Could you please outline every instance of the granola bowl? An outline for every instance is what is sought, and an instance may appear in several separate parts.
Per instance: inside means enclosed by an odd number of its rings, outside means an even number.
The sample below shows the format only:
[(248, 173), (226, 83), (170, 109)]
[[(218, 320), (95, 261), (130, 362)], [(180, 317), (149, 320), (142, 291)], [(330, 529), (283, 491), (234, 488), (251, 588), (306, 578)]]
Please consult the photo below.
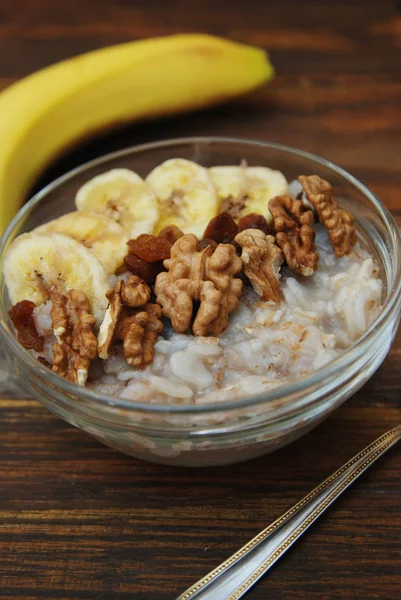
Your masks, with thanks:
[[(344, 170), (317, 156), (278, 144), (222, 138), (189, 138), (159, 142), (126, 149), (85, 164), (60, 178), (39, 192), (21, 209), (1, 239), (1, 284), (0, 335), (10, 375), (21, 387), (60, 417), (117, 450), (145, 460), (179, 466), (214, 466), (244, 461), (275, 450), (295, 440), (312, 429), (362, 386), (384, 360), (399, 324), (401, 299), (400, 232), (390, 213), (369, 189)], [(358, 235), (366, 247), (359, 266), (348, 273), (351, 278), (374, 268), (380, 283), (373, 286), (380, 295), (380, 309), (361, 330), (360, 334), (340, 352), (330, 349), (334, 333), (327, 336), (327, 345), (315, 353), (316, 367), (312, 372), (267, 389), (259, 387), (260, 377), (248, 379), (239, 396), (211, 397), (205, 402), (162, 402), (156, 393), (150, 400), (141, 393), (141, 387), (133, 387), (134, 394), (113, 395), (100, 386), (81, 387), (61, 377), (42, 364), (18, 343), (9, 315), (11, 304), (3, 277), (4, 252), (15, 237), (74, 210), (74, 196), (88, 180), (111, 169), (120, 168), (131, 169), (143, 177), (162, 162), (177, 157), (195, 162), (207, 168), (222, 165), (268, 166), (285, 174), (288, 181), (295, 180), (300, 173), (315, 174), (331, 183), (341, 208), (352, 213)], [(284, 276), (282, 284), (288, 302), (298, 289), (295, 279)], [(350, 327), (360, 320), (360, 305), (356, 301), (347, 308)], [(237, 340), (228, 336), (226, 344), (227, 352)], [(315, 299), (309, 295), (305, 300), (313, 307)], [(324, 240), (318, 252), (325, 254)], [(303, 318), (308, 318), (308, 311), (304, 308)], [(337, 274), (336, 283), (344, 277)], [(241, 327), (240, 319), (233, 327)]]

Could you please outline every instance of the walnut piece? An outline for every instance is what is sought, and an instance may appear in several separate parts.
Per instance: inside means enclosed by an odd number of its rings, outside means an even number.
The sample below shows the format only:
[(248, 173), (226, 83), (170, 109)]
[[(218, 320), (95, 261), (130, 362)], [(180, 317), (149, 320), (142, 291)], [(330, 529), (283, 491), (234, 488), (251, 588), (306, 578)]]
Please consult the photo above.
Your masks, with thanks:
[(276, 234), (276, 241), (278, 245), (282, 250), (288, 266), (294, 271), (304, 276), (311, 276), (315, 270), (319, 259), (314, 242), (315, 233), (312, 227), (314, 220), (314, 216), (312, 211), (306, 208), (301, 200), (294, 200), (288, 196), (277, 196), (269, 201), (269, 209), (273, 217), (273, 223)]
[(138, 367), (143, 368), (153, 361), (155, 343), (159, 334), (164, 329), (160, 319), (162, 312), (160, 306), (148, 303), (151, 296), (151, 291), (148, 285), (136, 276), (131, 276), (126, 284), (121, 280), (107, 294), (109, 305), (99, 331), (98, 341), (99, 345), (98, 352), (100, 358), (107, 359), (113, 344), (119, 341), (123, 342), (124, 355), (128, 364)]
[(136, 367), (143, 368), (152, 363), (154, 356), (154, 349), (158, 336), (163, 330), (163, 325), (161, 321), (162, 313), (161, 307), (157, 304), (148, 303), (132, 314), (123, 311), (122, 318), (118, 321), (115, 333), (115, 339), (123, 340), (123, 347), (124, 355), (128, 364)]
[(339, 208), (337, 201), (333, 197), (333, 188), (328, 182), (315, 175), (310, 176), (299, 176), (299, 180), (306, 194), (307, 198), (316, 210), (320, 221), (327, 229), (336, 256), (341, 257), (350, 253), (352, 247), (356, 240), (354, 220), (353, 216), (347, 211)]
[(151, 295), (151, 291), (148, 285), (143, 280), (132, 274), (125, 285), (123, 281), (119, 281), (116, 286), (120, 291), (122, 303), (128, 307), (135, 308), (145, 305), (150, 299)]
[(244, 264), (244, 271), (256, 293), (261, 296), (266, 301), (272, 301), (278, 303), (280, 300), (280, 294), (279, 271), (284, 260), (282, 251), (277, 247), (274, 236), (266, 235), (262, 230), (250, 228), (242, 231), (235, 237), (235, 241), (242, 249), (241, 258)]
[(131, 308), (137, 308), (147, 303), (151, 295), (151, 291), (148, 285), (135, 275), (132, 275), (125, 284), (123, 280), (118, 281), (115, 285), (113, 289), (109, 290), (106, 295), (109, 301), (109, 305), (99, 331), (98, 340), (98, 354), (101, 359), (108, 359), (109, 351), (116, 337), (118, 322), (127, 315), (123, 314), (124, 306)]
[(225, 330), (229, 322), (229, 314), (237, 305), (242, 289), (242, 281), (235, 277), (242, 269), (242, 261), (236, 254), (235, 246), (228, 244), (218, 244), (214, 252), (210, 245), (198, 252), (198, 238), (193, 234), (187, 234), (176, 241), (171, 250), (171, 258), (164, 261), (164, 265), (167, 271), (159, 274), (156, 279), (155, 290), (157, 301), (162, 306), (164, 315), (170, 318), (175, 331), (182, 333), (190, 328), (194, 311), (194, 303), (199, 303), (199, 308), (192, 324), (193, 333), (198, 336), (215, 335)]
[(71, 290), (65, 295), (52, 290), (50, 293), (53, 304), (51, 311), (53, 330), (58, 342), (52, 345), (54, 360), (52, 370), (66, 379), (84, 387), (87, 380), (90, 363), (97, 355), (97, 339), (93, 331), (96, 322), (95, 317), (91, 314), (88, 299), (82, 291), (76, 290)]

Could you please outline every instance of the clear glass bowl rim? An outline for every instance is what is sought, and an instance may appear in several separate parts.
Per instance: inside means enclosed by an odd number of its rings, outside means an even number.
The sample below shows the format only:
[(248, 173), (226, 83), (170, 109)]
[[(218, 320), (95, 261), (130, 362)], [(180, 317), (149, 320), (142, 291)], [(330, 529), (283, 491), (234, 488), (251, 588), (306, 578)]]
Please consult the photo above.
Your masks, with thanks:
[(90, 168), (127, 155), (185, 144), (189, 145), (217, 143), (228, 144), (240, 144), (285, 152), (314, 162), (338, 174), (358, 189), (371, 203), (380, 215), (392, 237), (393, 246), (396, 250), (396, 269), (393, 274), (394, 284), (388, 293), (388, 297), (379, 316), (370, 327), (346, 352), (323, 368), (297, 382), (282, 386), (267, 393), (244, 397), (240, 400), (227, 401), (205, 405), (177, 405), (155, 404), (127, 401), (114, 396), (99, 394), (87, 388), (83, 388), (62, 378), (39, 364), (34, 357), (19, 344), (15, 336), (9, 334), (4, 315), (0, 315), (0, 335), (5, 336), (14, 353), (23, 362), (27, 362), (35, 369), (40, 368), (49, 384), (72, 396), (78, 395), (90, 403), (95, 402), (102, 406), (107, 405), (128, 411), (182, 415), (201, 415), (222, 411), (233, 411), (257, 406), (268, 400), (274, 401), (288, 395), (306, 392), (303, 402), (297, 404), (297, 409), (301, 411), (303, 406), (308, 404), (308, 388), (317, 385), (352, 364), (355, 355), (362, 345), (367, 346), (369, 341), (394, 313), (401, 294), (401, 238), (399, 229), (391, 213), (365, 185), (344, 169), (333, 163), (312, 153), (278, 143), (239, 138), (206, 136), (196, 136), (170, 139), (132, 146), (102, 156), (86, 162), (56, 179), (36, 193), (18, 212), (0, 238), (0, 255), (4, 252), (10, 236), (14, 230), (44, 197), (67, 181)]

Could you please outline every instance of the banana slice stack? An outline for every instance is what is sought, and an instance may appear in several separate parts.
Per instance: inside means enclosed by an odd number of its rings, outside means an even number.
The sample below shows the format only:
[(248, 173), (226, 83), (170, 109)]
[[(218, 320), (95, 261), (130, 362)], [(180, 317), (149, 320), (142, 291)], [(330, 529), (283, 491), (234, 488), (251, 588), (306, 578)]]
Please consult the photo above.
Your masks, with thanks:
[(115, 169), (91, 179), (80, 188), (75, 199), (77, 210), (38, 227), (31, 232), (20, 236), (8, 247), (4, 262), (4, 276), (12, 304), (25, 299), (33, 301), (37, 305), (47, 301), (52, 289), (65, 293), (71, 289), (79, 289), (87, 295), (93, 313), (99, 325), (107, 307), (106, 293), (110, 287), (111, 276), (120, 268), (127, 253), (127, 240), (143, 233), (152, 233), (159, 216), (159, 208), (157, 199), (149, 185), (135, 172), (125, 169)]
[(12, 304), (27, 298), (37, 305), (47, 301), (53, 288), (62, 293), (75, 288), (86, 293), (93, 313), (99, 325), (107, 307), (106, 293), (112, 284), (111, 278), (122, 266), (127, 250), (127, 241), (141, 234), (156, 234), (166, 226), (174, 224), (185, 233), (194, 233), (201, 239), (210, 220), (223, 210), (227, 210), (235, 220), (253, 212), (262, 213), (268, 221), (272, 218), (267, 208), (270, 197), (288, 193), (288, 184), (282, 173), (265, 167), (231, 166), (214, 167), (207, 169), (192, 161), (178, 158), (165, 161), (150, 172), (145, 181), (137, 173), (123, 168), (111, 170), (95, 177), (83, 185), (76, 194), (75, 202), (77, 210), (62, 216), (18, 237), (9, 247), (4, 260), (4, 276)]
[(272, 218), (268, 208), (268, 201), (275, 196), (288, 194), (288, 182), (280, 171), (270, 169), (266, 167), (222, 166), (207, 169), (193, 162), (179, 158), (168, 160), (151, 171), (146, 180), (157, 196), (160, 216), (155, 228), (155, 234), (168, 225), (175, 224), (185, 233), (194, 233), (201, 238), (210, 220), (220, 212), (227, 210), (236, 221), (250, 213), (258, 213), (264, 215), (269, 222)]

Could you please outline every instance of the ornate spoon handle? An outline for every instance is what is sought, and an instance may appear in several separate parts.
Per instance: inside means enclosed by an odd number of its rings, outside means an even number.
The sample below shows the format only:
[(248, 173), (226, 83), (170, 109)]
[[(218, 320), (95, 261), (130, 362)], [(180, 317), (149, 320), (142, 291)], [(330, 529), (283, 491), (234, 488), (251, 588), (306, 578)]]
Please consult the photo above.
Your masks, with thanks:
[(251, 588), (326, 509), (349, 486), (384, 453), (401, 439), (401, 424), (386, 433), (360, 452), (280, 517), (224, 562), (180, 595), (176, 600), (238, 600)]

